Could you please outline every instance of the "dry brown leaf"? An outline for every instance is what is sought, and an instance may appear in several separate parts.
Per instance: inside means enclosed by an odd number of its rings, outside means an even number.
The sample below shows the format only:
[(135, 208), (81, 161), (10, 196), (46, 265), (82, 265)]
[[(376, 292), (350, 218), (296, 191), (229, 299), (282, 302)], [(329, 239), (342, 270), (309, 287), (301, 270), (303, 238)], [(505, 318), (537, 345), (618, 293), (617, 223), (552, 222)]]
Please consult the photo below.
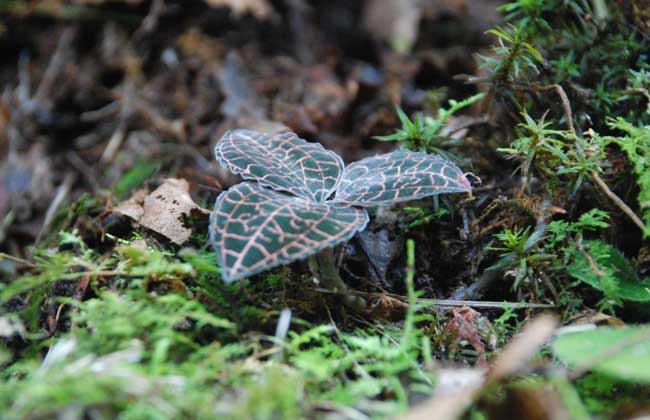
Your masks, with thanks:
[(132, 195), (129, 199), (121, 203), (113, 209), (113, 211), (124, 215), (129, 217), (137, 221), (141, 219), (144, 213), (143, 204), (145, 198), (148, 194), (148, 190), (144, 189), (140, 189), (135, 192)]
[(148, 195), (145, 189), (136, 191), (130, 199), (117, 206), (113, 211), (132, 218), (141, 225), (166, 237), (176, 244), (181, 244), (188, 240), (191, 234), (191, 230), (183, 225), (182, 217), (194, 210), (204, 211), (195, 204), (189, 194), (189, 185), (186, 180), (169, 178), (159, 187)]
[(233, 14), (238, 17), (247, 13), (250, 13), (258, 19), (263, 20), (270, 18), (273, 12), (273, 8), (267, 0), (205, 0), (208, 5), (212, 7), (226, 7), (232, 10)]
[[(453, 317), (448, 323), (446, 328), (449, 333), (453, 336), (455, 341), (464, 339), (482, 356), (485, 352), (485, 347), (482, 341), (478, 326), (480, 314), (476, 311), (468, 307), (452, 308)], [(454, 342), (451, 346), (456, 347), (458, 343)]]

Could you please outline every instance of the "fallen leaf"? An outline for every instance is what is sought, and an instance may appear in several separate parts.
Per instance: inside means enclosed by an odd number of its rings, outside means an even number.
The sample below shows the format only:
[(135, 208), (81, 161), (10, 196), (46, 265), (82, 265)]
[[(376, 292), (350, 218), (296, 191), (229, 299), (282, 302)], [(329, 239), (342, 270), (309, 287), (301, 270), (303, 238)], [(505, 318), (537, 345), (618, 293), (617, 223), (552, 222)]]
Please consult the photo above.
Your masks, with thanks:
[[(447, 331), (454, 336), (455, 340), (461, 339), (465, 340), (482, 356), (485, 352), (485, 348), (481, 338), (481, 336), (478, 325), (480, 314), (476, 311), (468, 307), (461, 307), (452, 309), (453, 317), (447, 324)], [(454, 347), (457, 343), (453, 343)]]
[(139, 189), (127, 200), (121, 203), (113, 209), (113, 211), (127, 216), (137, 221), (141, 219), (144, 214), (143, 203), (145, 198), (148, 194), (148, 191), (145, 189)]
[(192, 230), (184, 226), (182, 219), (183, 215), (188, 215), (195, 210), (205, 213), (191, 198), (189, 194), (189, 185), (186, 180), (169, 178), (159, 187), (148, 195), (145, 190), (139, 190), (128, 200), (117, 206), (113, 211), (130, 217), (142, 226), (152, 230), (166, 237), (176, 244), (181, 244), (188, 240)]

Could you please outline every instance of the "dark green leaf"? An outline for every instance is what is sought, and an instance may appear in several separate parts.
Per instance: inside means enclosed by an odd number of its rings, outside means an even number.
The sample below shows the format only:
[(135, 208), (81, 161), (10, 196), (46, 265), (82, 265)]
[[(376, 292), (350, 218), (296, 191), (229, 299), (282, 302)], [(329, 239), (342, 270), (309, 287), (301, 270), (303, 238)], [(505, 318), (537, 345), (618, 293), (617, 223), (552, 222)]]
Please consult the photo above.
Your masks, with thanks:
[[(612, 293), (625, 300), (645, 302), (650, 300), (650, 279), (640, 279), (635, 270), (623, 255), (614, 247), (600, 241), (585, 241), (586, 251), (576, 251), (573, 263), (567, 268), (567, 272), (572, 276), (586, 283), (599, 290)], [(612, 286), (616, 288), (615, 292), (609, 290)]]
[(215, 209), (211, 215), (210, 238), (217, 255), (217, 260), (222, 269), (222, 276), (226, 282), (236, 281), (276, 266), (307, 257), (327, 248), (349, 239), (358, 231), (364, 229), (368, 221), (368, 216), (365, 210), (337, 203), (324, 203), (290, 196), (265, 188), (258, 184), (246, 182), (236, 185), (219, 196), (215, 205)]
[(280, 191), (286, 191), (301, 197), (318, 201), (324, 201), (335, 191), (344, 165), (341, 159), (336, 153), (326, 150), (320, 144), (307, 142), (291, 132), (287, 132), (273, 135), (242, 129), (226, 132), (215, 149), (216, 159), (233, 172), (241, 175), (244, 179), (255, 180), (261, 184)]
[(338, 188), (335, 200), (341, 202), (362, 206), (370, 206), (395, 203), (443, 193), (462, 192), (471, 192), (471, 185), (461, 170), (454, 164), (438, 156), (419, 152), (398, 151), (391, 153), (369, 158), (353, 163), (345, 169)]

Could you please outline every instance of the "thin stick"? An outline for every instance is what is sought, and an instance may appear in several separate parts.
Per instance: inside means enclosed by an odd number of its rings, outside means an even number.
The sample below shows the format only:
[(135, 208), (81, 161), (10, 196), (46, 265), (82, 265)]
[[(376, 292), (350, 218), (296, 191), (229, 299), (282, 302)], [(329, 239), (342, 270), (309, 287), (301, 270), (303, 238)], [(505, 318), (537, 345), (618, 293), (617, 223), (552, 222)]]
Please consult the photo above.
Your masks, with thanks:
[[(592, 172), (591, 177), (595, 184), (627, 215), (643, 232), (647, 231), (644, 223), (625, 202), (612, 191), (604, 181), (596, 172)], [(562, 86), (558, 84), (554, 84), (542, 88), (545, 89), (554, 89), (559, 95), (563, 105), (568, 127), (572, 134), (577, 138), (577, 134), (573, 124), (573, 120), (570, 102)]]
[(557, 84), (550, 85), (541, 87), (542, 90), (548, 90), (552, 89), (556, 91), (561, 100), (566, 118), (568, 127), (574, 136), (576, 136), (576, 131), (573, 122), (573, 117), (570, 102), (564, 90), (561, 85)]
[(437, 306), (447, 307), (466, 306), (480, 308), (485, 308), (504, 309), (508, 308), (519, 309), (551, 309), (557, 306), (553, 304), (548, 304), (521, 302), (478, 301), (460, 300), (453, 300), (425, 299), (419, 298), (417, 301), (421, 303), (426, 303)]
[(7, 260), (15, 262), (26, 266), (32, 268), (36, 267), (36, 265), (29, 261), (24, 259), (0, 252), (0, 261), (5, 260)]
[[(519, 309), (551, 309), (557, 306), (553, 304), (548, 304), (521, 302), (478, 301), (466, 300), (442, 299), (435, 299), (417, 298), (416, 303), (433, 306), (450, 307), (466, 306), (479, 308), (502, 309), (508, 308)], [(404, 296), (386, 293), (376, 293), (362, 292), (349, 289), (345, 291), (337, 291), (321, 288), (313, 288), (313, 290), (322, 293), (349, 295), (351, 294), (366, 297), (373, 297), (388, 296), (401, 301), (406, 304), (408, 299)]]
[(630, 207), (611, 190), (598, 174), (595, 172), (591, 174), (593, 180), (604, 193), (613, 200), (616, 205), (640, 228), (643, 232), (647, 232), (646, 227), (642, 220), (638, 217)]
[(59, 187), (54, 198), (51, 203), (46, 213), (44, 221), (35, 241), (36, 244), (39, 243), (43, 235), (49, 227), (53, 220), (55, 215), (62, 203), (66, 200), (75, 181), (77, 177), (72, 173), (68, 173)]
[(108, 162), (112, 161), (123, 142), (127, 133), (127, 121), (132, 112), (135, 87), (135, 83), (131, 76), (128, 77), (122, 88), (120, 99), (120, 108), (119, 121), (116, 129), (103, 152), (101, 158), (101, 162)]
[(103, 189), (97, 180), (99, 178), (94, 168), (89, 165), (85, 162), (81, 158), (74, 150), (68, 152), (65, 156), (67, 160), (77, 171), (86, 175), (86, 179), (95, 194), (96, 194)]
[(66, 28), (63, 32), (59, 39), (55, 50), (49, 62), (39, 85), (33, 98), (37, 103), (42, 104), (51, 93), (57, 79), (64, 68), (66, 58), (70, 53), (70, 46), (74, 38), (75, 31), (71, 28)]

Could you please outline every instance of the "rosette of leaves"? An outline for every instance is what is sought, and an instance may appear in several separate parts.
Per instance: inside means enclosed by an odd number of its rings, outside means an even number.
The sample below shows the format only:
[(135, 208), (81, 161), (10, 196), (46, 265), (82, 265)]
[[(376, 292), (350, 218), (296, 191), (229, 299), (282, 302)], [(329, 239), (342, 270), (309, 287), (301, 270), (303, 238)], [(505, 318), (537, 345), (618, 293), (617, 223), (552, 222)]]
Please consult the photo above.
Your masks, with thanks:
[(215, 250), (224, 281), (233, 282), (277, 266), (318, 254), (312, 265), (326, 287), (337, 289), (346, 288), (334, 268), (332, 247), (351, 238), (366, 227), (369, 217), (365, 207), (392, 204), (442, 193), (471, 192), (471, 184), (457, 166), (441, 157), (420, 152), (398, 151), (361, 160), (346, 167), (340, 156), (316, 143), (310, 143), (289, 132), (271, 135), (242, 129), (227, 132), (216, 146), (215, 153), (218, 162), (246, 180), (219, 195), (210, 218), (210, 240)]

